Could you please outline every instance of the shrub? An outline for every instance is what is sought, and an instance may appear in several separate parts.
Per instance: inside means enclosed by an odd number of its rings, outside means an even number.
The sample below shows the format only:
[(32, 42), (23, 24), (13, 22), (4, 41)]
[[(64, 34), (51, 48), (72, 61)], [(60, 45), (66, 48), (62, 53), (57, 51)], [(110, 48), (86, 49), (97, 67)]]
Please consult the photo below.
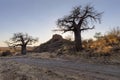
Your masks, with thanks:
[(4, 52), (2, 52), (1, 56), (5, 56), (12, 55), (12, 53), (8, 50)]

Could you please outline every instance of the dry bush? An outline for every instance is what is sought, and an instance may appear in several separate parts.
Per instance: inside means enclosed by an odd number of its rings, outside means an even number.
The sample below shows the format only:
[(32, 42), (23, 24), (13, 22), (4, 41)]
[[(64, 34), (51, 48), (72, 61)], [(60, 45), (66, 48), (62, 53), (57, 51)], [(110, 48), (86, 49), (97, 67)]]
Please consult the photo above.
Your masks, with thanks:
[(8, 50), (6, 51), (1, 53), (1, 56), (9, 56), (13, 54)]

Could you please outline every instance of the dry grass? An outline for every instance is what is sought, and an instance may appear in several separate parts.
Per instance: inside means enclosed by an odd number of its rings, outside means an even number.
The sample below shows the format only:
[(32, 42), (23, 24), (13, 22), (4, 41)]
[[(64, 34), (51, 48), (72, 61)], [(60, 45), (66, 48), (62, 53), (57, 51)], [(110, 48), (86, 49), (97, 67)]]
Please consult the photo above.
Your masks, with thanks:
[(34, 66), (25, 64), (18, 63), (11, 61), (2, 61), (1, 59), (0, 63), (0, 67), (1, 65), (0, 70), (0, 80), (78, 80), (80, 79), (75, 79), (75, 78), (69, 75), (64, 74), (60, 72), (54, 71), (51, 70), (46, 68)]
[[(8, 47), (0, 47), (0, 53), (4, 52), (9, 51), (14, 54), (15, 53), (20, 53), (21, 52), (21, 48), (20, 47), (16, 47), (16, 49)], [(30, 52), (35, 48), (33, 47), (27, 47), (27, 51)]]

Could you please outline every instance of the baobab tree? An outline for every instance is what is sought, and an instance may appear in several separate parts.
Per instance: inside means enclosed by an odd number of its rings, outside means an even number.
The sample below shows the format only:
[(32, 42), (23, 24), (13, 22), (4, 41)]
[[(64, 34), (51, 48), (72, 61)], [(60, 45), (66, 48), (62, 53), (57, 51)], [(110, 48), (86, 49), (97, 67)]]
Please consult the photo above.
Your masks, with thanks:
[(86, 30), (93, 29), (94, 29), (94, 25), (92, 24), (95, 22), (99, 22), (100, 24), (101, 20), (101, 17), (102, 13), (98, 13), (94, 8), (94, 7), (90, 5), (86, 5), (85, 7), (80, 6), (73, 8), (73, 9), (69, 15), (68, 16), (64, 16), (64, 17), (57, 20), (57, 24), (60, 31), (68, 32), (69, 31), (73, 31), (75, 40), (75, 45), (76, 51), (79, 51), (83, 49), (82, 45), (81, 32)]
[(13, 37), (9, 39), (11, 40), (9, 41), (7, 41), (7, 43), (8, 45), (13, 47), (20, 46), (21, 48), (21, 54), (25, 55), (27, 51), (26, 49), (27, 45), (32, 45), (32, 43), (34, 43), (38, 41), (38, 39), (36, 38), (32, 38), (34, 37), (30, 36), (26, 33), (27, 34), (19, 33), (14, 33)]

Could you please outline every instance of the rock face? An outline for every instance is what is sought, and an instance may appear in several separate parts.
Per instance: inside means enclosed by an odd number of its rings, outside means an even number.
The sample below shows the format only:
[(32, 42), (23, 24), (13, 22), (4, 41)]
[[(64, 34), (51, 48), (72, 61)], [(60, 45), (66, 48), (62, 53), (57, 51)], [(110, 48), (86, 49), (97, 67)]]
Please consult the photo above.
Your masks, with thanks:
[(35, 52), (53, 52), (59, 49), (67, 42), (69, 42), (67, 40), (63, 39), (63, 37), (61, 35), (55, 34), (51, 37), (53, 38), (51, 39), (45, 43), (42, 44), (34, 49)]
[(54, 34), (51, 40), (56, 41), (63, 40), (62, 36), (57, 34)]

